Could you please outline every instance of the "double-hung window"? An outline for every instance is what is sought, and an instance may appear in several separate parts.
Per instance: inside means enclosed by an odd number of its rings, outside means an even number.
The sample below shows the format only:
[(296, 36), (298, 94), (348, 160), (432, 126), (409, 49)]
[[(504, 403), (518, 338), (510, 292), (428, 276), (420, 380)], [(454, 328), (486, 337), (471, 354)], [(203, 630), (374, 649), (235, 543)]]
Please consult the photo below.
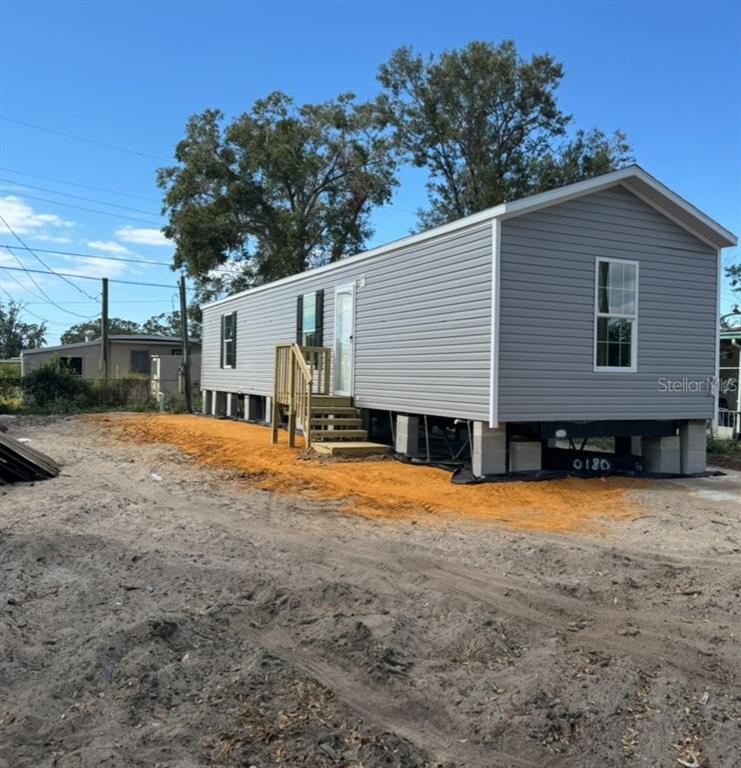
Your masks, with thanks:
[(324, 291), (320, 290), (316, 292), (300, 295), (297, 299), (297, 324), (296, 341), (299, 346), (310, 347), (319, 347), (323, 345), (323, 321)]
[(221, 316), (221, 368), (236, 368), (236, 325), (237, 313), (233, 312)]
[(638, 262), (615, 259), (597, 258), (596, 263), (595, 326), (595, 371), (609, 371), (636, 372), (637, 366)]

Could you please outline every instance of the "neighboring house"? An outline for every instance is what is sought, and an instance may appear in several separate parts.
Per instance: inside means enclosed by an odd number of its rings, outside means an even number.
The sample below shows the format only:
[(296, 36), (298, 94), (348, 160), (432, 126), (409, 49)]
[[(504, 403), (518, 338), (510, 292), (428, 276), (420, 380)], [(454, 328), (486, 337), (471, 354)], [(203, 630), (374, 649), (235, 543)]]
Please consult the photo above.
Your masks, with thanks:
[[(394, 416), (397, 451), (415, 453), (420, 416), (471, 424), (473, 473), (483, 475), (554, 465), (549, 448), (554, 438), (615, 437), (617, 454), (637, 454), (635, 437), (642, 438), (643, 464), (648, 470), (694, 472), (705, 468), (705, 424), (715, 416), (716, 399), (707, 382), (717, 375), (720, 251), (737, 243), (734, 235), (635, 165), (592, 179), (505, 204), (384, 246), (204, 305), (202, 383), (205, 412), (278, 420), (291, 399), (295, 420), (316, 424), (316, 439), (339, 438), (342, 416), (363, 418), (365, 425)], [(313, 371), (315, 394), (307, 411), (299, 382), (306, 371)], [(276, 358), (276, 346), (294, 343), (328, 352), (288, 350)], [(365, 431), (351, 428), (348, 435), (362, 440)], [(307, 367), (289, 361), (291, 355), (303, 357)], [(293, 369), (293, 400), (286, 395)], [(321, 434), (334, 419), (334, 435)]]
[(0, 359), (0, 369), (5, 368), (10, 368), (16, 365), (20, 365), (21, 361), (21, 356), (3, 359)]
[[(163, 378), (162, 391), (176, 392), (178, 388), (177, 369), (182, 364), (182, 343), (180, 339), (157, 335), (133, 335), (113, 335), (109, 337), (109, 377), (114, 379), (132, 375), (137, 375), (148, 378), (160, 370), (160, 366), (153, 363), (153, 358), (167, 357), (177, 361), (177, 366), (168, 360), (168, 364), (161, 367), (169, 374)], [(91, 339), (86, 341), (25, 351), (20, 355), (22, 376), (45, 364), (57, 356), (76, 373), (87, 379), (96, 379), (102, 376), (102, 356), (101, 339)], [(191, 342), (191, 359), (192, 381), (198, 383), (200, 368), (200, 342)]]
[(720, 368), (718, 402), (719, 402), (718, 425), (719, 436), (741, 438), (741, 398), (739, 394), (739, 387), (741, 383), (741, 327), (732, 329), (723, 329), (720, 334)]

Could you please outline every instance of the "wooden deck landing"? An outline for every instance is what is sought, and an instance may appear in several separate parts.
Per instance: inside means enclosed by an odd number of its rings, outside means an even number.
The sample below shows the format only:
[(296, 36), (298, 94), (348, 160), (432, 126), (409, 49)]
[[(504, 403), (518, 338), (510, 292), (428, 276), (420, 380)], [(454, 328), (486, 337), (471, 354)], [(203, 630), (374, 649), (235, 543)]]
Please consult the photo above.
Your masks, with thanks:
[(313, 443), (313, 448), (316, 453), (323, 455), (350, 457), (357, 458), (378, 455), (384, 455), (390, 452), (390, 446), (382, 444), (364, 441), (324, 441)]

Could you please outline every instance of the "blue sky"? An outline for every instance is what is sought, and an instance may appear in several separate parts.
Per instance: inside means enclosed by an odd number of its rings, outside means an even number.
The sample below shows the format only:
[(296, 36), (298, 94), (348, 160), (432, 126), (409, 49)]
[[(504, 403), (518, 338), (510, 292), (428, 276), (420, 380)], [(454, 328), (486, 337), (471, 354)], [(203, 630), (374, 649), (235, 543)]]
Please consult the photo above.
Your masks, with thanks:
[[(282, 90), (300, 101), (320, 101), (349, 90), (366, 99), (377, 93), (376, 70), (396, 46), (410, 45), (425, 53), (463, 46), (472, 39), (514, 39), (522, 56), (548, 51), (565, 65), (565, 77), (559, 92), (560, 107), (574, 114), (578, 127), (622, 128), (632, 142), (639, 164), (734, 232), (741, 233), (741, 2), (378, 2), (106, 2), (13, 2), (5, 4), (0, 97), (0, 116), (134, 150), (146, 156), (122, 152), (0, 119), (0, 210), (30, 247), (168, 262), (173, 248), (158, 235), (159, 194), (154, 181), (155, 168), (167, 163), (189, 115), (214, 106), (233, 116), (272, 90)], [(172, 289), (111, 284), (111, 314), (137, 320), (174, 308), (176, 276), (167, 267), (90, 259), (37, 252), (54, 270), (173, 285)], [(66, 328), (98, 312), (95, 301), (56, 277), (36, 275), (40, 288), (63, 309), (50, 303), (23, 273), (0, 271), (0, 287), (27, 304), (28, 312), (48, 320), (50, 343)], [(373, 245), (406, 235), (415, 222), (414, 210), (425, 202), (423, 173), (405, 170), (393, 205), (375, 213)], [(75, 280), (80, 289), (95, 298), (100, 291), (97, 281)], [(15, 251), (27, 267), (44, 268), (29, 252)], [(0, 248), (0, 265), (19, 266), (7, 250)], [(0, 243), (13, 243), (12, 234), (0, 230)], [(726, 306), (732, 294), (724, 288)]]

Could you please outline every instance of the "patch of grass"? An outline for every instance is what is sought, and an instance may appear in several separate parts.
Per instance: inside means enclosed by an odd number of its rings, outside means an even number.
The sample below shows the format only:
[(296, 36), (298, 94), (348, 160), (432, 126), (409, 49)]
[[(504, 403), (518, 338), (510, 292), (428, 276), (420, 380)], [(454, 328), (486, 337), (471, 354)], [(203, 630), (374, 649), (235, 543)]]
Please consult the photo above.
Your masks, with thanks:
[(713, 438), (709, 438), (707, 444), (707, 450), (708, 454), (716, 456), (724, 456), (736, 459), (741, 459), (741, 442), (733, 440)]

